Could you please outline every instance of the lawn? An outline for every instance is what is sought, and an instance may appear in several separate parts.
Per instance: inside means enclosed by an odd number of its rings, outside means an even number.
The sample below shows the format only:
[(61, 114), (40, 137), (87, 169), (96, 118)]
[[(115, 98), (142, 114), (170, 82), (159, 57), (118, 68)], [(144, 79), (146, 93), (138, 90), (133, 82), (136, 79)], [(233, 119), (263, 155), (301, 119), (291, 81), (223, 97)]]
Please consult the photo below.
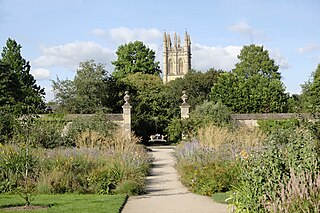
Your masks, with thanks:
[(50, 212), (54, 213), (56, 212), (81, 213), (81, 212), (85, 213), (89, 212), (100, 213), (118, 213), (126, 198), (126, 195), (84, 195), (66, 194), (61, 195), (36, 195), (30, 205), (45, 206), (49, 206), (48, 208), (42, 209), (29, 210), (19, 211), (9, 211), (2, 209), (5, 207), (20, 205), (24, 205), (24, 200), (17, 195), (0, 195), (0, 212), (8, 212), (12, 213), (17, 212), (21, 213), (28, 212), (35, 212), (39, 213), (44, 212)]

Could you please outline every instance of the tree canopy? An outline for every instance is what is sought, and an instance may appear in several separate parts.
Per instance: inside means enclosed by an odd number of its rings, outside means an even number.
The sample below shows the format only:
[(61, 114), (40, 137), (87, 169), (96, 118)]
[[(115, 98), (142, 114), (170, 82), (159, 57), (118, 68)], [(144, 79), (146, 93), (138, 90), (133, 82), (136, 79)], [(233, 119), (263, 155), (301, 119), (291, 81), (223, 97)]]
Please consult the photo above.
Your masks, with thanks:
[(114, 91), (107, 90), (109, 78), (105, 69), (104, 65), (100, 63), (96, 64), (93, 60), (88, 60), (80, 63), (76, 75), (73, 81), (71, 80), (60, 80), (58, 77), (56, 81), (52, 81), (53, 86), (53, 90), (55, 94), (55, 100), (59, 106), (61, 110), (71, 113), (93, 113), (103, 109), (107, 105), (108, 101), (108, 93), (114, 93)]
[(315, 112), (319, 113), (320, 111), (320, 65), (319, 63), (316, 69), (312, 74), (310, 80), (305, 83), (306, 84), (301, 85), (302, 87), (302, 98), (304, 105), (304, 109), (307, 111), (311, 112)]
[(31, 66), (30, 66), (29, 62), (24, 59), (21, 54), (21, 46), (14, 40), (9, 38), (6, 43), (1, 54), (0, 65), (0, 91), (1, 89), (0, 105), (1, 107), (8, 106), (15, 112), (19, 114), (24, 113), (33, 113), (38, 112), (44, 109), (44, 89), (37, 85), (35, 79), (30, 73)]
[(165, 106), (167, 102), (166, 98), (164, 95), (164, 86), (162, 81), (160, 77), (155, 75), (139, 73), (129, 74), (126, 78), (122, 79), (130, 92), (132, 109), (132, 128), (135, 133), (140, 136), (146, 141), (148, 140), (150, 135), (158, 133), (163, 134), (168, 122), (168, 115), (167, 110), (169, 109)]
[(112, 75), (117, 79), (121, 79), (125, 77), (130, 74), (133, 74), (138, 72), (146, 74), (159, 75), (161, 72), (159, 65), (159, 62), (155, 62), (155, 52), (146, 46), (140, 41), (135, 41), (135, 42), (122, 45), (119, 46), (117, 52), (116, 51), (117, 56), (117, 60), (112, 62), (115, 67), (114, 71)]
[(252, 45), (244, 46), (239, 56), (238, 57), (240, 61), (231, 72), (222, 74), (217, 82), (213, 87), (211, 93), (211, 100), (216, 101), (221, 100), (223, 104), (224, 104), (230, 108), (232, 112), (239, 113), (260, 113), (283, 112), (287, 112), (287, 106), (288, 94), (285, 93), (285, 87), (281, 80), (281, 76), (278, 71), (279, 67), (275, 64), (274, 60), (270, 58), (267, 50), (264, 50), (263, 46)]

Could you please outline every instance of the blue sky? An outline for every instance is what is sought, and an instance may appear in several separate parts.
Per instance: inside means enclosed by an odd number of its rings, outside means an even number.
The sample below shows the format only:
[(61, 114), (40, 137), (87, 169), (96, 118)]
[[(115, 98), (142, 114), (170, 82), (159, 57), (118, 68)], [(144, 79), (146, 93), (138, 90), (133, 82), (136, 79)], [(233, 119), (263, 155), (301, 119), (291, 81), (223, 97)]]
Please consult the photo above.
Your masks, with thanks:
[(106, 64), (106, 69), (111, 73), (113, 68), (110, 62), (116, 59), (115, 51), (119, 45), (137, 40), (141, 40), (156, 52), (158, 61), (162, 64), (162, 40), (164, 30), (172, 35), (174, 31), (183, 36), (185, 29), (191, 34), (192, 47), (192, 65), (194, 69), (206, 71), (210, 66), (218, 69), (231, 70), (238, 61), (237, 57), (243, 45), (247, 45), (252, 43), (264, 46), (278, 65), (288, 92), (297, 94), (301, 91), (300, 84), (305, 83), (320, 61), (320, 0), (222, 0), (174, 1), (170, 0), (154, 1), (138, 0), (134, 1), (110, 0), (0, 0), (0, 46), (4, 48), (7, 38), (12, 38), (22, 45), (22, 56), (32, 64), (32, 74), (37, 78), (37, 83), (46, 89), (46, 99), (50, 101), (53, 97), (50, 79), (56, 79), (57, 75), (61, 79), (73, 79), (79, 62), (89, 59), (93, 59), (97, 62)]

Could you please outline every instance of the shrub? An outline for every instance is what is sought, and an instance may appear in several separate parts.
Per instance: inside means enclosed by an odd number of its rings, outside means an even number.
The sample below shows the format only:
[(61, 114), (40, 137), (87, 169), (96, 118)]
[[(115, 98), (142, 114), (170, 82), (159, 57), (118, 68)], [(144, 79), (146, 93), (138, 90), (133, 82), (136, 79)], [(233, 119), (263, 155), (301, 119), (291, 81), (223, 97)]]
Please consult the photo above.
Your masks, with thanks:
[[(63, 135), (64, 143), (69, 145), (76, 146), (81, 146), (81, 142), (85, 147), (93, 143), (93, 144), (99, 141), (101, 137), (106, 138), (111, 137), (114, 132), (117, 128), (117, 125), (113, 122), (109, 121), (106, 115), (102, 113), (98, 113), (91, 116), (79, 117), (74, 120), (68, 124)], [(96, 132), (94, 133), (91, 135), (92, 132)]]
[(4, 143), (2, 144), (8, 143), (9, 140), (13, 137), (14, 129), (16, 125), (16, 118), (13, 113), (7, 112), (9, 111), (4, 109), (6, 108), (0, 108), (0, 143)]
[(221, 154), (222, 149), (217, 149), (211, 148), (207, 146), (202, 146), (197, 140), (192, 142), (187, 142), (180, 145), (177, 148), (174, 154), (177, 160), (176, 167), (180, 176), (181, 182), (188, 187), (192, 191), (204, 195), (211, 195), (216, 192), (224, 192), (230, 190), (236, 178), (238, 171), (237, 167), (237, 162), (233, 160), (232, 156), (227, 153)]
[(303, 129), (288, 129), (272, 133), (268, 138), (266, 145), (259, 150), (249, 154), (248, 158), (241, 161), (241, 172), (239, 175), (239, 183), (235, 186), (234, 203), (237, 212), (247, 211), (248, 212), (263, 212), (268, 211), (264, 208), (263, 203), (264, 195), (267, 194), (269, 199), (266, 202), (277, 200), (279, 195), (277, 191), (281, 186), (286, 186), (293, 175), (291, 171), (297, 176), (306, 172), (314, 177), (319, 170), (320, 166), (317, 153), (316, 143), (309, 130)]
[(197, 106), (195, 110), (191, 113), (190, 117), (194, 122), (197, 127), (201, 127), (205, 126), (209, 124), (213, 124), (216, 126), (225, 126), (229, 124), (230, 122), (230, 110), (224, 105), (223, 105), (221, 101), (216, 102), (216, 103), (208, 101), (207, 101), (202, 104)]
[(21, 192), (25, 189), (27, 189), (32, 182), (37, 178), (38, 169), (39, 165), (38, 158), (34, 154), (30, 148), (26, 146), (8, 145), (0, 145), (0, 193), (9, 192), (16, 192), (19, 188)]
[(222, 146), (227, 146), (234, 151), (232, 155), (238, 154), (242, 150), (251, 149), (258, 146), (262, 145), (266, 137), (267, 136), (257, 128), (248, 128), (242, 127), (238, 128), (222, 127), (218, 127), (214, 125), (210, 124), (197, 130), (197, 137), (202, 145), (214, 148), (218, 148)]
[(181, 141), (183, 139), (182, 136), (183, 135), (187, 136), (192, 134), (194, 127), (193, 121), (189, 119), (185, 119), (175, 118), (169, 124), (166, 130), (168, 133), (168, 140), (173, 143), (177, 143)]
[(309, 172), (303, 172), (298, 175), (297, 176), (295, 171), (290, 171), (290, 178), (286, 184), (280, 184), (280, 188), (276, 192), (277, 197), (273, 197), (266, 195), (264, 195), (262, 200), (264, 208), (268, 211), (276, 213), (281, 212), (287, 213), (294, 212), (300, 213), (307, 212), (320, 212), (320, 173), (313, 174)]
[[(29, 148), (28, 155), (26, 155), (26, 147), (21, 147), (9, 145), (1, 145), (0, 150), (0, 193), (9, 192), (21, 192), (25, 194), (30, 194), (32, 187), (32, 192), (41, 193), (94, 193), (109, 194), (126, 192), (128, 194), (142, 193), (145, 185), (145, 178), (149, 170), (152, 160), (144, 148), (144, 147), (138, 144), (139, 139), (132, 135), (132, 140), (128, 140), (120, 131), (112, 136), (113, 139), (111, 144), (98, 147), (64, 148), (47, 149), (39, 148)], [(28, 167), (28, 177), (25, 176), (26, 170), (26, 164)]]
[(259, 129), (261, 129), (264, 133), (268, 134), (278, 130), (281, 129), (290, 129), (298, 127), (301, 125), (299, 120), (297, 119), (290, 119), (286, 120), (260, 120), (258, 121)]
[(114, 191), (115, 194), (123, 194), (132, 195), (136, 195), (144, 193), (143, 187), (137, 182), (132, 180), (124, 180), (123, 182), (119, 183)]
[(54, 149), (41, 151), (39, 154), (42, 160), (41, 163), (42, 166), (41, 171), (41, 175), (39, 179), (39, 183), (42, 189), (44, 188), (51, 193), (64, 193), (68, 192), (87, 193), (92, 193), (95, 191), (89, 187), (87, 178), (91, 171), (102, 164), (101, 158), (108, 157), (99, 152), (99, 150), (89, 149), (82, 149), (68, 148), (66, 149)]
[(180, 118), (173, 119), (169, 124), (167, 130), (169, 137), (169, 141), (176, 143), (182, 140), (182, 134), (187, 138), (191, 138), (196, 134), (198, 129), (208, 126), (217, 126), (221, 127), (230, 125), (230, 112), (228, 108), (220, 102), (220, 101), (216, 103), (207, 101), (200, 105), (198, 105), (194, 111), (190, 113), (190, 118), (181, 120)]

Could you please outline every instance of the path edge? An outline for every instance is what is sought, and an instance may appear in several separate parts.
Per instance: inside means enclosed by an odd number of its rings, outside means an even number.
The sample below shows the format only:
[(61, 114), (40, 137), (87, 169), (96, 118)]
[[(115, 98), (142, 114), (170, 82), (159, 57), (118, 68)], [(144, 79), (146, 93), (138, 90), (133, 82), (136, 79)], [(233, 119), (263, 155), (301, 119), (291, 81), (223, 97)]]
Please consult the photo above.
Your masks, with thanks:
[(126, 196), (120, 208), (119, 209), (119, 213), (121, 213), (125, 206), (128, 201), (129, 197), (129, 195), (126, 195)]

